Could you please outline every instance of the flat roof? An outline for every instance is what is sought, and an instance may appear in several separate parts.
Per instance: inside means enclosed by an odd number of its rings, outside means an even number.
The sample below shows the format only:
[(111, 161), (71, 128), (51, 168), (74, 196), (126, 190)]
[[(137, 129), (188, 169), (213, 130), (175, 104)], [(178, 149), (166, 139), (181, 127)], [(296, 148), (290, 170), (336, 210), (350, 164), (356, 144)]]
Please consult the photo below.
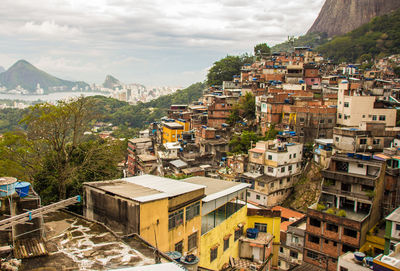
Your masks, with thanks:
[(163, 125), (168, 127), (171, 128), (183, 128), (183, 125), (180, 124), (176, 122), (166, 122), (164, 123), (163, 124)]
[(144, 162), (157, 160), (157, 157), (153, 155), (145, 154), (141, 154), (143, 155), (138, 155), (138, 158)]
[(204, 202), (208, 202), (222, 197), (236, 192), (251, 186), (250, 184), (244, 183), (240, 183), (232, 181), (226, 181), (212, 178), (204, 177), (191, 177), (182, 181), (192, 184), (201, 185), (205, 185), (205, 193), (206, 197), (201, 200)]
[(149, 138), (135, 138), (133, 139), (129, 139), (128, 141), (134, 144), (139, 143), (144, 143), (153, 141)]
[(118, 269), (108, 269), (109, 271), (113, 270), (116, 271), (120, 270), (129, 271), (166, 271), (164, 270), (173, 271), (182, 271), (183, 269), (182, 267), (177, 264), (173, 262), (169, 262), (171, 263), (165, 263), (157, 264), (142, 266), (128, 268)]
[(315, 139), (315, 142), (319, 144), (333, 144), (333, 139), (329, 139), (317, 138), (319, 139)]
[(127, 178), (125, 178), (108, 181), (83, 183), (88, 186), (90, 186), (140, 202), (147, 202), (160, 199), (172, 197), (187, 193), (206, 188), (204, 185), (193, 184), (181, 181), (150, 175), (144, 175)]

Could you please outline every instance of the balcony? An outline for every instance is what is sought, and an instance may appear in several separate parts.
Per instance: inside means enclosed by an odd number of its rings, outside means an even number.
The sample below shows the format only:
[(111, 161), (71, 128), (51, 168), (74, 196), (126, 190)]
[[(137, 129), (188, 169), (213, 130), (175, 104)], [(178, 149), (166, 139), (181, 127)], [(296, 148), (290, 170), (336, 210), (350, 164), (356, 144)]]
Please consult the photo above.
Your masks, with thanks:
[(347, 191), (338, 189), (334, 188), (336, 187), (328, 186), (323, 186), (322, 189), (323, 192), (325, 192), (333, 194), (338, 195), (355, 198), (367, 200), (372, 200), (371, 198), (364, 193), (360, 193)]
[(323, 177), (327, 179), (331, 179), (345, 182), (346, 183), (364, 184), (365, 185), (373, 186), (375, 185), (375, 181), (377, 177), (365, 175), (362, 175), (354, 174), (346, 172), (338, 171), (334, 171), (327, 169), (321, 171)]

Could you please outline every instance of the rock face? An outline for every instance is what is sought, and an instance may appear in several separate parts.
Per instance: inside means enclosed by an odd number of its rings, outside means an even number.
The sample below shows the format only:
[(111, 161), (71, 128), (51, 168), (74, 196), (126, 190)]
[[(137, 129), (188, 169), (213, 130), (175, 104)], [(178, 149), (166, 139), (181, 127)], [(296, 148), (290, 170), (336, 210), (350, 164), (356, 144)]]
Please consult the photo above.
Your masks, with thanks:
[(103, 84), (103, 87), (113, 89), (117, 87), (120, 87), (121, 85), (120, 81), (114, 77), (110, 75), (107, 75), (105, 80)]
[(326, 1), (313, 25), (309, 30), (308, 33), (314, 33), (318, 32), (323, 33), (327, 33), (329, 37), (344, 34), (368, 22), (373, 18), (377, 16), (383, 15), (400, 8), (400, 0), (326, 0)]

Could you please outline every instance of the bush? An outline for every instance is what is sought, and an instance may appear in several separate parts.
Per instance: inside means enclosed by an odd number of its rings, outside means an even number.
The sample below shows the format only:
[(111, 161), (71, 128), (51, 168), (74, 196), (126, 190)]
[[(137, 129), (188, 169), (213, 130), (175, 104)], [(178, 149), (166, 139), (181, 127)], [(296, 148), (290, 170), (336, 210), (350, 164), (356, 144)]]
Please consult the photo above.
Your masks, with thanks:
[(317, 206), (317, 210), (320, 211), (327, 209), (325, 208), (327, 207), (323, 204), (318, 203)]
[(339, 210), (337, 214), (339, 217), (346, 217), (346, 212), (343, 210)]
[(335, 210), (332, 208), (331, 208), (327, 210), (326, 213), (331, 214), (335, 214)]

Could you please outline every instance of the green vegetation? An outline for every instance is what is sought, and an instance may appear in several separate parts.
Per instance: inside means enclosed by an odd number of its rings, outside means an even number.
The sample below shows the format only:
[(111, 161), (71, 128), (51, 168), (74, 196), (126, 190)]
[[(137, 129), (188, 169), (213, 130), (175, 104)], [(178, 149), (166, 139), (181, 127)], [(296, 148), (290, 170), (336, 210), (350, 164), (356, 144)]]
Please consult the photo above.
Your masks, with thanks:
[(344, 210), (340, 210), (337, 212), (337, 216), (342, 217), (346, 217), (347, 214), (346, 213)]
[(316, 49), (327, 57), (339, 62), (346, 61), (350, 62), (357, 61), (367, 60), (371, 58), (380, 57), (392, 54), (396, 54), (400, 53), (400, 9), (390, 14), (376, 17), (366, 24), (344, 35), (338, 36), (329, 41)]
[(25, 127), (25, 125), (19, 123), (22, 118), (22, 116), (29, 110), (25, 109), (23, 110), (19, 109), (11, 108), (8, 108), (0, 110), (0, 133), (4, 133), (8, 131), (18, 130), (26, 128)]
[(245, 119), (246, 120), (254, 120), (255, 118), (255, 97), (251, 92), (247, 92), (245, 95), (240, 98), (238, 103), (234, 105), (233, 110), (232, 108), (231, 113), (227, 120), (228, 124), (233, 125), (237, 122)]
[(334, 209), (333, 208), (329, 208), (326, 212), (326, 213), (331, 214), (335, 214), (336, 213)]
[(260, 43), (262, 44), (257, 44), (254, 48), (254, 55), (258, 58), (266, 57), (270, 55), (271, 54), (271, 50), (267, 43)]
[(288, 37), (288, 40), (280, 44), (275, 45), (271, 49), (272, 52), (288, 52), (293, 51), (293, 47), (298, 47), (309, 46), (310, 48), (314, 48), (327, 42), (327, 35), (324, 33), (310, 33), (305, 35), (296, 38), (292, 36), (293, 37)]
[(231, 81), (234, 75), (240, 75), (241, 68), (245, 64), (250, 64), (254, 62), (253, 57), (246, 54), (239, 56), (229, 56), (229, 55), (224, 58), (220, 60), (215, 62), (208, 72), (207, 77), (207, 81), (208, 85), (222, 85), (222, 81)]
[(30, 107), (22, 121), (26, 126), (26, 132), (18, 131), (6, 133), (0, 143), (0, 176), (12, 176), (33, 182), (35, 190), (39, 193), (45, 203), (67, 198), (72, 195), (81, 194), (82, 182), (95, 181), (120, 177), (120, 173), (117, 167), (118, 163), (124, 159), (126, 147), (125, 142), (104, 140), (97, 137), (84, 135), (98, 116), (95, 99), (81, 97), (67, 102), (61, 102), (57, 105), (43, 104)]
[(65, 86), (70, 89), (75, 86), (82, 88), (89, 86), (89, 85), (83, 82), (75, 82), (63, 80), (55, 77), (45, 72), (38, 69), (28, 62), (24, 60), (19, 60), (12, 66), (6, 71), (0, 74), (0, 84), (10, 89), (15, 88), (19, 85), (25, 89), (32, 91), (36, 89), (38, 82), (41, 86), (46, 92), (49, 87), (60, 86)]
[(322, 211), (326, 209), (326, 206), (324, 204), (318, 203), (317, 205), (317, 209), (318, 211)]

